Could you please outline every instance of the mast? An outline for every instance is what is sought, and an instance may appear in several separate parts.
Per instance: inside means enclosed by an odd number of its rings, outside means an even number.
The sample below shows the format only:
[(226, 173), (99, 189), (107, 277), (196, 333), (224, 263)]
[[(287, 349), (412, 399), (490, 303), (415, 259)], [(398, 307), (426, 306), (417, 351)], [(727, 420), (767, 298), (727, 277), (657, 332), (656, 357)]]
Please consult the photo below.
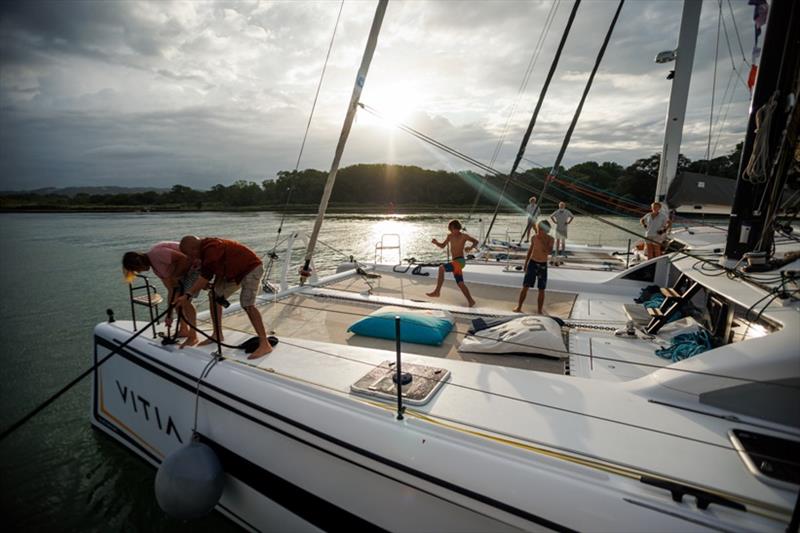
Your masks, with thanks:
[(309, 272), (309, 267), (324, 218), (337, 174), (340, 162), (352, 125), (369, 68), (376, 46), (378, 37), (388, 2), (388, 0), (379, 0), (375, 13), (366, 46), (356, 78), (351, 98), (333, 160), (320, 202), (318, 214), (312, 233), (309, 239), (303, 268), (303, 272)]
[[(655, 194), (655, 201), (664, 202), (670, 184), (676, 176), (677, 167), (692, 71), (702, 5), (702, 0), (684, 0), (675, 66), (666, 121), (664, 140), (660, 161), (658, 177)], [(661, 62), (661, 53), (656, 61)]]
[[(778, 201), (789, 173), (786, 154), (792, 150), (787, 134), (796, 135), (797, 111), (792, 95), (795, 90), (797, 72), (800, 68), (800, 5), (794, 0), (773, 0), (770, 5), (762, 53), (752, 97), (748, 124), (737, 179), (737, 183), (728, 230), (725, 253), (727, 259), (740, 259), (746, 253), (752, 251), (770, 252), (774, 236), (773, 221), (778, 209)], [(753, 151), (766, 163), (761, 176), (749, 176), (746, 171)], [(762, 121), (764, 132), (757, 131), (756, 113), (762, 109), (769, 114), (769, 122)], [(756, 142), (757, 134), (764, 135), (760, 143)]]

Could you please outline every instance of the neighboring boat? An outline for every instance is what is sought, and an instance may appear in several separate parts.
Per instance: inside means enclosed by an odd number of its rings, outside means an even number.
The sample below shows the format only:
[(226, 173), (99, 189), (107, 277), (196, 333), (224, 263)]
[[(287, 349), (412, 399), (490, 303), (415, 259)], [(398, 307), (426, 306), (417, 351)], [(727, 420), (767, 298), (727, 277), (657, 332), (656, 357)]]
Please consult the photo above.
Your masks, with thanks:
[[(336, 274), (317, 279), (310, 261), (371, 54), (367, 48), (303, 268), (312, 274), (305, 284), (289, 286), (294, 235), (289, 237), (277, 293), (260, 297), (259, 311), (281, 340), (269, 356), (250, 362), (240, 350), (225, 350), (219, 359), (214, 346), (181, 350), (163, 343), (154, 330), (119, 348), (137, 329), (131, 321), (104, 322), (95, 328), (95, 362), (119, 350), (94, 372), (91, 423), (155, 466), (195, 436), (214, 450), (225, 471), (225, 488), (217, 510), (248, 530), (368, 529), (446, 531), (577, 530), (622, 531), (783, 531), (797, 513), (800, 447), (800, 359), (798, 355), (800, 246), (792, 238), (777, 239), (771, 256), (745, 255), (726, 242), (727, 232), (709, 228), (676, 232), (677, 252), (618, 270), (550, 269), (547, 318), (512, 313), (523, 274), (497, 261), (471, 261), (464, 276), (480, 306), (467, 309), (458, 290), (446, 284), (439, 300), (426, 297), (435, 279), (436, 268), (345, 262)], [(797, 32), (798, 8), (791, 2), (774, 1), (764, 49)], [(245, 313), (234, 304), (225, 312), (225, 341), (236, 344), (251, 335)], [(426, 343), (395, 340), (380, 329), (397, 314), (402, 336), (434, 329), (443, 336)], [(766, 52), (754, 98), (756, 110), (784, 78), (772, 76)], [(747, 219), (751, 232), (741, 234), (749, 251), (767, 247), (773, 233)], [(369, 41), (373, 49), (386, 1), (380, 1)], [(367, 318), (375, 336), (348, 332)], [(634, 299), (663, 302), (649, 310)], [(734, 204), (734, 217), (752, 217)], [(761, 191), (783, 185), (768, 179)], [(198, 322), (208, 327), (207, 313)]]

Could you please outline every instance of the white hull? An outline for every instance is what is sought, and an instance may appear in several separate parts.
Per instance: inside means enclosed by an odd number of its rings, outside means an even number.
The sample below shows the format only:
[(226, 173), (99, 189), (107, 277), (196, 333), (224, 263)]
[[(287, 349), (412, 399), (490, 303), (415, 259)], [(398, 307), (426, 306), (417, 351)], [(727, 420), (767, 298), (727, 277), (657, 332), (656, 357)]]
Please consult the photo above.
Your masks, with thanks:
[[(615, 475), (615, 467), (579, 453), (536, 445), (489, 430), (478, 432), (411, 413), (399, 422), (391, 406), (316, 385), (320, 376), (333, 374), (344, 381), (356, 379), (352, 365), (344, 368), (313, 352), (325, 345), (284, 339), (288, 346), (268, 366), (252, 367), (230, 358), (215, 365), (200, 392), (198, 432), (219, 454), (228, 478), (218, 510), (247, 529), (262, 530), (362, 529), (377, 528), (394, 531), (487, 531), (561, 529), (567, 530), (672, 531), (723, 528), (727, 530), (761, 530), (781, 527), (781, 522), (719, 506), (700, 511), (688, 495), (682, 503), (673, 502), (668, 491), (648, 486), (628, 476)], [(211, 356), (198, 350), (178, 350), (141, 337), (98, 369), (94, 383), (93, 424), (155, 465), (191, 436), (196, 380)], [(96, 328), (97, 358), (130, 335), (130, 323), (101, 324)], [(373, 363), (392, 358), (394, 354), (345, 346), (341, 353)], [(482, 373), (479, 364), (434, 360), (462, 377)], [(531, 372), (501, 369), (510, 382), (530, 379)], [(293, 366), (306, 368), (305, 381), (283, 371)], [(409, 362), (429, 362), (426, 358), (407, 355)], [(501, 413), (509, 406), (497, 405)]]

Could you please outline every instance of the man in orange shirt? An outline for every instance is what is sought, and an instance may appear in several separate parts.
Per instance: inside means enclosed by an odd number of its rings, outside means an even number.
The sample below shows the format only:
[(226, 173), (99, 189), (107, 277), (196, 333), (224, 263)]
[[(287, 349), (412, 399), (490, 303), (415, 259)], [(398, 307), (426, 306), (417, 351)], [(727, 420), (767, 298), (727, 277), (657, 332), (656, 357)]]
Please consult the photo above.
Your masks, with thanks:
[(536, 225), (536, 232), (531, 241), (525, 262), (526, 270), (522, 288), (519, 297), (518, 306), (513, 310), (520, 313), (529, 288), (536, 285), (538, 289), (538, 299), (537, 304), (538, 314), (543, 314), (543, 309), (547, 279), (547, 267), (548, 257), (553, 249), (554, 239), (549, 235), (550, 227), (549, 223), (543, 220)]
[(228, 298), (241, 287), (240, 304), (247, 314), (259, 338), (259, 346), (247, 359), (254, 359), (264, 356), (272, 351), (261, 316), (255, 305), (264, 271), (262, 262), (254, 252), (242, 244), (231, 240), (215, 238), (200, 238), (186, 235), (180, 242), (180, 250), (190, 258), (200, 260), (200, 277), (182, 298), (192, 298), (205, 288), (213, 278), (214, 282), (212, 301), (215, 306), (212, 315), (214, 330), (213, 340), (205, 340), (201, 345), (223, 340), (221, 324), (222, 305), (218, 302)]

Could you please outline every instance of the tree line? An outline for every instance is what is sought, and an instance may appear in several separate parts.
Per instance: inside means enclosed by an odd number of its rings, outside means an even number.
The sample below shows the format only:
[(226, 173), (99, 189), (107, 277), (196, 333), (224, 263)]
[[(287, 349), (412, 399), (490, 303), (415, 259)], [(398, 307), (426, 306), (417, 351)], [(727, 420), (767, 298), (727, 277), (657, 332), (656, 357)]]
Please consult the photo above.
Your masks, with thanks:
[[(80, 194), (70, 197), (54, 194), (13, 193), (0, 196), (0, 209), (90, 209), (94, 208), (141, 209), (276, 209), (284, 206), (313, 208), (319, 203), (328, 172), (312, 169), (299, 171), (279, 171), (277, 176), (259, 183), (241, 179), (229, 185), (218, 184), (205, 191), (175, 184), (168, 192), (146, 192), (111, 194)], [(415, 166), (380, 164), (358, 164), (340, 169), (331, 198), (331, 205), (357, 208), (365, 206), (378, 206), (403, 208), (462, 207), (474, 205), (478, 189), (483, 192), (477, 201), (478, 210), (492, 209), (497, 201), (497, 192), (503, 187), (504, 177), (486, 177), (475, 173), (425, 169)], [(555, 184), (548, 191), (551, 197), (588, 210), (597, 211), (601, 194), (629, 203), (648, 204), (653, 198), (659, 167), (659, 155), (655, 154), (625, 167), (616, 163), (590, 161), (559, 169), (559, 179), (596, 192), (592, 195), (584, 195)], [(692, 161), (680, 155), (678, 169), (735, 179), (741, 155), (741, 142), (731, 153), (713, 159)], [(532, 191), (540, 191), (550, 169), (530, 168), (517, 175), (517, 181), (524, 186), (510, 184), (506, 191), (506, 207), (510, 204), (525, 204)]]

